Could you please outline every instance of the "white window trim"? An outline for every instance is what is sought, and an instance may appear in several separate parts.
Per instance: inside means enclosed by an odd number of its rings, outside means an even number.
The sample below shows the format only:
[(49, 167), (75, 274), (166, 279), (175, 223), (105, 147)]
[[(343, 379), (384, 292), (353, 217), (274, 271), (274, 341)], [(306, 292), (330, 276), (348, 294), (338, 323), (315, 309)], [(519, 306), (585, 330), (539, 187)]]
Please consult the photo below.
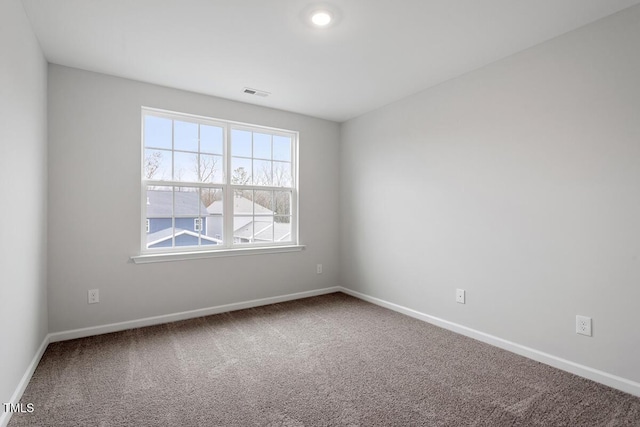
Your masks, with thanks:
[(180, 261), (209, 258), (251, 255), (268, 254), (294, 252), (302, 251), (306, 249), (305, 245), (285, 245), (281, 246), (272, 246), (258, 247), (254, 246), (248, 247), (236, 247), (231, 249), (217, 250), (202, 250), (187, 252), (164, 252), (153, 254), (148, 253), (130, 257), (135, 264), (157, 263), (161, 262)]
[[(141, 225), (140, 254), (130, 257), (135, 264), (230, 256), (291, 252), (301, 251), (306, 247), (299, 243), (299, 210), (298, 193), (299, 171), (299, 132), (257, 125), (147, 107), (142, 106), (141, 111), (141, 129), (144, 129), (144, 119), (146, 112), (159, 117), (198, 123), (204, 123), (223, 128), (223, 143), (224, 175), (226, 179), (231, 167), (232, 157), (230, 151), (230, 129), (237, 129), (251, 131), (262, 130), (272, 135), (292, 137), (291, 158), (291, 175), (292, 183), (291, 187), (248, 186), (237, 186), (229, 183), (217, 184), (188, 183), (176, 181), (159, 181), (142, 179), (144, 175), (144, 135), (141, 131)], [(147, 249), (146, 214), (147, 199), (146, 194), (146, 185), (202, 187), (206, 188), (215, 187), (224, 189), (223, 194), (224, 201), (223, 208), (223, 227), (225, 243), (214, 249), (209, 246), (199, 247), (193, 246)], [(235, 188), (275, 191), (291, 191), (291, 240), (286, 242), (277, 241), (265, 243), (233, 244), (233, 192)]]

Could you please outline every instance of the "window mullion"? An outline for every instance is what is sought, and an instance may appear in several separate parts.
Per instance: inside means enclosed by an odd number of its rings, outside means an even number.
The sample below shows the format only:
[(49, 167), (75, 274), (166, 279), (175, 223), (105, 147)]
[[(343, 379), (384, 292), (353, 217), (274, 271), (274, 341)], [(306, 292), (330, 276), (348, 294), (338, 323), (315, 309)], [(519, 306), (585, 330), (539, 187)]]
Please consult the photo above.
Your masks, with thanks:
[(292, 188), (290, 201), (291, 205), (290, 207), (291, 241), (298, 242), (299, 225), (298, 220), (299, 203), (298, 202), (298, 191), (295, 191), (298, 187), (299, 160), (298, 155), (299, 150), (298, 135), (295, 136), (295, 141), (292, 141), (291, 148), (291, 184)]
[[(172, 239), (172, 248), (176, 247), (175, 235), (176, 225), (176, 219), (175, 198), (176, 188), (174, 185), (172, 188), (172, 216), (171, 220), (172, 224)], [(175, 180), (175, 153), (175, 120), (171, 121), (172, 136), (171, 140), (172, 144), (172, 170), (171, 172), (172, 180)]]
[[(203, 212), (201, 212), (202, 198), (202, 187), (200, 187), (197, 192), (198, 196), (198, 220), (199, 224), (198, 229), (198, 245), (202, 247), (202, 234), (204, 222), (203, 219)], [(197, 151), (198, 149), (197, 158), (197, 165), (198, 181), (201, 182), (202, 181), (201, 160), (201, 125), (199, 122), (197, 125), (198, 134), (197, 132)], [(194, 228), (195, 230), (195, 223)]]
[(172, 237), (172, 247), (176, 247), (175, 240), (176, 219), (175, 204), (175, 191), (176, 193), (175, 187), (172, 187), (172, 222), (171, 220), (172, 226), (172, 232), (171, 230)]
[(224, 204), (223, 202), (223, 225), (224, 233), (223, 237), (224, 245), (229, 248), (233, 246), (234, 233), (233, 225), (234, 221), (233, 214), (233, 190), (231, 186), (232, 166), (231, 135), (230, 126), (225, 126), (223, 149), (227, 151), (224, 151), (227, 169), (225, 179), (225, 190), (223, 193)]
[(232, 185), (231, 188), (235, 190), (256, 190), (261, 191), (259, 190), (270, 191), (287, 191), (291, 192), (295, 189), (291, 187), (275, 187), (271, 186), (249, 185)]
[(204, 188), (214, 188), (223, 189), (226, 184), (212, 183), (185, 182), (183, 181), (164, 181), (144, 180), (143, 183), (144, 185), (155, 186), (172, 186), (181, 187)]

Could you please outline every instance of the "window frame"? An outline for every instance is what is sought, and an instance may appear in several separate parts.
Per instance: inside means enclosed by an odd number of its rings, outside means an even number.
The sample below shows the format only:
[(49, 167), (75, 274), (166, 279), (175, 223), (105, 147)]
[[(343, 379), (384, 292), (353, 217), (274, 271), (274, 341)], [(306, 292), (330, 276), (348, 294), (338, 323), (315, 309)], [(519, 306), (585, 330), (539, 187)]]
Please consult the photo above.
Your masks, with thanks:
[[(142, 106), (141, 111), (141, 155), (140, 180), (141, 184), (140, 245), (140, 255), (132, 257), (134, 262), (155, 262), (159, 260), (177, 260), (187, 258), (191, 255), (195, 258), (200, 258), (204, 255), (219, 256), (227, 252), (231, 255), (256, 253), (285, 252), (292, 250), (300, 250), (304, 247), (299, 244), (299, 227), (298, 182), (299, 160), (298, 156), (300, 132), (264, 126)], [(150, 180), (145, 177), (145, 116), (156, 117), (218, 127), (223, 129), (222, 142), (223, 183), (188, 182), (171, 180)], [(200, 238), (197, 246), (174, 246), (163, 248), (148, 248), (146, 227), (147, 215), (147, 186), (173, 187), (174, 202), (175, 207), (175, 188), (180, 187), (221, 189), (223, 194), (222, 227), (222, 245), (201, 245)], [(235, 130), (264, 133), (274, 136), (288, 137), (291, 141), (291, 187), (255, 185), (231, 184), (232, 169), (231, 132)], [(283, 242), (234, 243), (234, 210), (233, 198), (236, 190), (279, 191), (291, 192), (290, 209), (291, 239)], [(174, 154), (183, 150), (175, 150), (175, 140), (172, 127), (172, 145), (170, 150), (173, 164)], [(177, 217), (173, 211), (171, 219), (174, 231)], [(203, 229), (206, 216), (200, 215)], [(172, 242), (175, 238), (175, 230), (172, 235)], [(274, 222), (277, 215), (271, 215)], [(276, 161), (272, 154), (272, 163)], [(251, 214), (255, 217), (255, 211)], [(158, 260), (153, 259), (156, 255)]]

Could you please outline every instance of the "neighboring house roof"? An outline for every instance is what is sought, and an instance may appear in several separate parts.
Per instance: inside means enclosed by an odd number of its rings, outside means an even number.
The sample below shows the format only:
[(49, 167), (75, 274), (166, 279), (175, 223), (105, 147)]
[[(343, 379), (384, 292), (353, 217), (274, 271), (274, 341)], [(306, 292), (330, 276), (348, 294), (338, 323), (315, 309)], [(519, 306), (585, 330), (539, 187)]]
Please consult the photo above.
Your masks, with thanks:
[[(241, 196), (240, 197), (236, 196), (234, 199), (234, 213), (239, 214), (253, 214), (254, 205), (253, 201)], [(223, 203), (220, 199), (219, 201), (215, 201), (207, 208), (208, 214), (223, 214)], [(258, 204), (255, 204), (255, 214), (272, 214), (274, 212)]]
[[(147, 246), (152, 246), (164, 241), (172, 238), (173, 234), (174, 234), (172, 228), (167, 228), (157, 232), (148, 234), (147, 237)], [(188, 230), (177, 228), (175, 230), (175, 237), (185, 234), (192, 236), (197, 238), (199, 233)], [(201, 235), (201, 239), (209, 241), (217, 244), (221, 244), (223, 242), (219, 239), (216, 239), (212, 237)]]
[(245, 239), (261, 241), (272, 241), (276, 242), (286, 240), (291, 237), (291, 224), (287, 223), (280, 223), (269, 221), (263, 221), (257, 220), (255, 221), (251, 221), (234, 231), (234, 237), (245, 238)]
[(173, 198), (175, 193), (175, 216), (191, 216), (196, 217), (201, 216), (205, 216), (207, 212), (206, 208), (199, 198), (199, 193), (190, 191), (174, 191), (147, 190), (147, 218), (169, 218), (172, 216)]
[[(272, 217), (263, 218), (251, 216), (239, 216), (234, 218), (234, 237), (242, 238), (250, 240), (263, 241), (281, 241), (285, 240), (291, 236), (291, 228), (290, 224), (278, 223), (274, 223)], [(274, 215), (272, 211), (258, 204), (254, 205), (253, 201), (244, 197), (234, 197), (234, 213), (239, 214), (251, 214)], [(206, 210), (211, 214), (222, 214), (223, 205), (223, 201), (214, 201)]]
[(147, 234), (147, 244), (150, 245), (156, 244), (159, 242), (166, 240), (167, 238), (171, 238), (173, 233), (173, 228), (169, 227), (156, 232)]

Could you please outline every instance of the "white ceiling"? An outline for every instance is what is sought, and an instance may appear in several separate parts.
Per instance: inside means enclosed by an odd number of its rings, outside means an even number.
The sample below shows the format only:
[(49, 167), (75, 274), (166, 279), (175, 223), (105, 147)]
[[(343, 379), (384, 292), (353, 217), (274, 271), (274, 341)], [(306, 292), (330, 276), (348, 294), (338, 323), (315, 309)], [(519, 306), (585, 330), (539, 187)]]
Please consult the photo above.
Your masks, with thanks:
[[(318, 1), (299, 0), (22, 0), (29, 18), (49, 62), (300, 113), (337, 121), (347, 120), (512, 54), (640, 2), (633, 0), (335, 0), (330, 4), (339, 12), (339, 23), (322, 31), (305, 23), (304, 13)], [(261, 98), (242, 93), (244, 86), (272, 92), (268, 98)]]

